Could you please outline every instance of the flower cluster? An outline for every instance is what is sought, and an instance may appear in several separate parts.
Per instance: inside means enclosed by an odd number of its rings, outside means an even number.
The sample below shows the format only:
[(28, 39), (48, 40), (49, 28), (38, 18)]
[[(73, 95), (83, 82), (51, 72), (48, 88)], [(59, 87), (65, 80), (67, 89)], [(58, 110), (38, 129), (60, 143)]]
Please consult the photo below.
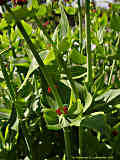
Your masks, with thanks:
[(68, 108), (69, 107), (65, 106), (61, 109), (62, 108), (58, 108), (56, 111), (56, 115), (57, 114), (60, 116), (63, 112), (63, 114), (67, 114), (68, 112)]

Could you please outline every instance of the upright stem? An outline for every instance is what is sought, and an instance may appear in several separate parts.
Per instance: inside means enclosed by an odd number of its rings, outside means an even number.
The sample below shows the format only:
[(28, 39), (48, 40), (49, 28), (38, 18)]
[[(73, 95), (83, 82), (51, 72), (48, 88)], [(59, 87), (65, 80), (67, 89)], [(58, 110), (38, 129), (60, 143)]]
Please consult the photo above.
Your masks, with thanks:
[(91, 88), (92, 82), (92, 66), (91, 51), (91, 44), (90, 29), (90, 0), (85, 0), (85, 24), (86, 38), (86, 44), (87, 58), (87, 75), (89, 88)]
[[(11, 28), (12, 27), (8, 26), (8, 34), (9, 44), (11, 48), (12, 52), (13, 58), (17, 58), (14, 47), (13, 48), (10, 36), (11, 32)], [(21, 83), (23, 83), (23, 81), (21, 73), (20, 73), (18, 69), (18, 73)], [(15, 68), (15, 67), (14, 66), (14, 68)], [(13, 70), (14, 70), (14, 69), (13, 68)]]
[[(90, 0), (85, 0), (85, 23), (86, 39), (86, 44), (87, 60), (87, 71), (88, 85), (90, 89), (92, 86), (92, 69), (91, 54), (91, 44), (90, 29), (90, 10), (89, 12), (90, 8)], [(81, 126), (78, 128), (79, 144), (79, 155), (82, 156), (83, 152), (82, 150), (83, 146), (83, 140), (82, 142), (83, 138), (83, 128)], [(78, 1), (79, 3), (79, 0)]]
[[(13, 87), (13, 85), (11, 84), (9, 76), (6, 70), (6, 68), (3, 62), (2, 56), (0, 54), (0, 63), (3, 75), (7, 86), (12, 100), (14, 103), (15, 99), (15, 95)], [(5, 52), (7, 52), (6, 50)]]
[(78, 97), (79, 99), (79, 94), (74, 82), (72, 78), (71, 72), (69, 70), (66, 63), (64, 61), (61, 57), (62, 56), (58, 56), (61, 54), (58, 54), (59, 52), (56, 48), (55, 51), (57, 53), (56, 57), (60, 66), (64, 69), (65, 74), (66, 74), (69, 81), (71, 85), (71, 87), (73, 91), (74, 95), (77, 101)]
[(82, 23), (82, 8), (80, 2), (80, 0), (78, 0), (78, 10), (79, 24), (79, 38), (80, 50), (80, 54), (82, 50), (82, 48), (83, 34)]
[(79, 141), (79, 148), (78, 152), (81, 157), (83, 153), (82, 148), (83, 150), (83, 129), (80, 125), (78, 129)]
[(108, 84), (109, 86), (111, 84), (113, 72), (115, 64), (115, 60), (113, 60), (113, 61), (110, 74)]
[(66, 152), (66, 159), (64, 160), (72, 160), (71, 150), (70, 137), (70, 131), (68, 127), (64, 127), (66, 128), (63, 128), (64, 134), (65, 148)]

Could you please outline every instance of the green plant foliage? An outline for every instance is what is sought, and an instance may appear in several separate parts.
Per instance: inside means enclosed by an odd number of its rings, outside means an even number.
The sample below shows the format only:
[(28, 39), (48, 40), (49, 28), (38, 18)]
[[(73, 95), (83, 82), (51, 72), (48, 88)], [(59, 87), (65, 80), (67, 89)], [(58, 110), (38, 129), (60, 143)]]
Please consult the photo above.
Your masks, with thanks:
[(11, 110), (7, 108), (3, 108), (1, 105), (0, 110), (0, 119), (9, 119), (11, 111)]
[[(112, 17), (110, 22), (111, 26), (111, 28), (118, 32), (120, 31), (120, 26), (119, 19), (120, 21), (119, 15), (115, 14), (115, 12), (113, 12)], [(116, 22), (117, 22), (117, 23), (116, 24)]]
[(83, 119), (80, 124), (85, 127), (89, 128), (93, 128), (98, 131), (99, 131), (103, 134), (107, 134), (109, 130), (108, 129), (107, 123), (105, 121), (105, 115), (101, 113), (98, 112), (97, 114), (97, 112), (95, 113), (94, 114), (84, 118)]
[(71, 49), (70, 58), (71, 59), (73, 63), (78, 64), (86, 64), (87, 60), (87, 57), (79, 53), (79, 51), (75, 49), (73, 49), (72, 51)]
[(69, 30), (69, 23), (66, 15), (63, 8), (62, 4), (60, 5), (61, 11), (61, 17), (59, 26), (59, 30), (60, 34), (59, 32), (59, 38), (62, 43), (62, 41), (65, 37), (66, 38), (67, 35)]
[(113, 102), (117, 99), (115, 98), (118, 98), (120, 94), (120, 90), (118, 89), (110, 89), (110, 90), (106, 92), (102, 95), (101, 95), (95, 99), (97, 100), (95, 101), (104, 101), (106, 103), (115, 103)]
[(86, 0), (85, 4), (81, 5), (80, 1), (64, 0), (57, 1), (55, 0), (29, 0), (20, 6), (18, 3), (22, 3), (17, 0), (17, 6), (13, 1), (5, 2), (3, 5), (1, 0), (0, 5), (1, 10), (0, 17), (0, 160), (66, 160), (86, 158), (93, 159), (102, 157), (117, 160), (120, 156), (120, 142), (119, 144), (120, 135), (120, 60), (119, 56), (120, 52), (120, 19), (119, 15), (120, 3), (110, 4), (108, 9), (97, 7), (96, 3)]

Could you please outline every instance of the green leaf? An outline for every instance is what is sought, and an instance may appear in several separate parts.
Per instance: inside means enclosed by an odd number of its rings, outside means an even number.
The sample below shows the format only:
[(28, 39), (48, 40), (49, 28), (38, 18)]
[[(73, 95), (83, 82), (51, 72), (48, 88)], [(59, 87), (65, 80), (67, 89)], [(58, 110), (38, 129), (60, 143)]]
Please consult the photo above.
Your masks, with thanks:
[(0, 119), (9, 119), (11, 111), (10, 109), (6, 108), (0, 107)]
[(17, 92), (17, 96), (19, 97), (23, 97), (24, 98), (31, 95), (32, 91), (33, 91), (33, 87), (29, 81), (27, 81), (27, 82), (23, 87), (22, 89)]
[(92, 128), (96, 130), (102, 132), (100, 133), (104, 133), (103, 134), (108, 132), (108, 128), (105, 117), (104, 113), (100, 112), (95, 112), (97, 113), (92, 114), (89, 116), (83, 117), (80, 123), (81, 126), (83, 127)]
[(17, 66), (28, 67), (29, 65), (29, 61), (28, 57), (23, 57), (25, 58), (16, 58), (13, 62), (15, 66)]
[(56, 109), (57, 104), (55, 100), (51, 97), (50, 96), (46, 96), (46, 98), (50, 107)]
[(38, 16), (45, 16), (46, 12), (47, 14), (47, 9), (45, 5), (40, 5), (38, 9), (38, 12), (35, 14)]
[(113, 103), (114, 99), (115, 101), (117, 97), (118, 98), (118, 102), (120, 102), (119, 98), (120, 94), (120, 89), (110, 89), (110, 90), (101, 95), (97, 97), (96, 97), (95, 101), (104, 101), (106, 103)]
[(71, 15), (75, 15), (76, 9), (72, 7), (67, 7), (69, 6), (65, 7), (65, 10), (67, 14)]
[(6, 140), (8, 135), (9, 129), (9, 125), (7, 125), (5, 131), (5, 142)]
[(76, 79), (83, 75), (84, 77), (86, 75), (87, 71), (87, 69), (81, 65), (77, 65), (75, 66), (70, 66), (70, 71), (73, 78), (73, 79), (77, 78)]
[(116, 3), (118, 4), (112, 4), (112, 9), (118, 9), (119, 11), (120, 7), (120, 4)]
[(87, 62), (87, 57), (81, 54), (80, 53), (78, 50), (74, 49), (72, 49), (69, 57), (72, 61), (73, 63), (78, 64), (86, 64)]
[(32, 0), (32, 7), (34, 8), (38, 8), (39, 6), (38, 0)]
[(0, 127), (0, 138), (4, 146), (5, 144), (5, 137), (4, 139), (3, 134)]
[(69, 125), (74, 126), (80, 126), (81, 118), (82, 118), (81, 115), (79, 115), (73, 119), (71, 119), (71, 124)]
[[(33, 15), (33, 14), (30, 10), (29, 11), (27, 7), (19, 7), (17, 6), (16, 8), (12, 8), (12, 10), (17, 18), (18, 19), (20, 20), (25, 19), (28, 17), (32, 17)], [(10, 13), (6, 12), (4, 16), (6, 21), (7, 21), (8, 24), (14, 23), (14, 19), (12, 14)]]
[(103, 149), (105, 154), (106, 152), (108, 155), (108, 152), (110, 152), (107, 147), (106, 147), (104, 142), (101, 141), (99, 142), (96, 136), (93, 135), (90, 130), (86, 131), (84, 129), (83, 133), (82, 138), (83, 143), (84, 142), (83, 147), (82, 151), (83, 149), (83, 154), (89, 153), (89, 155), (94, 155), (94, 152), (97, 156), (97, 154), (102, 153), (103, 153)]
[(43, 109), (43, 113), (45, 120), (48, 126), (49, 125), (54, 125), (58, 124), (59, 120), (57, 115), (55, 109)]
[(49, 125), (48, 123), (47, 127), (48, 129), (53, 130), (57, 130), (61, 129), (59, 125), (60, 124), (53, 125)]
[(14, 29), (12, 28), (11, 27), (11, 32), (10, 36), (11, 42), (16, 43), (17, 35)]
[(69, 112), (68, 118), (69, 117), (73, 118), (72, 117), (73, 115), (77, 116), (82, 113), (83, 109), (83, 105), (81, 104), (81, 100), (79, 99), (77, 99), (77, 102), (70, 106), (68, 110)]
[(103, 80), (105, 76), (105, 73), (102, 73), (95, 81), (92, 87), (92, 91), (95, 93), (100, 90), (100, 89), (104, 87), (104, 81)]
[(1, 31), (7, 27), (8, 25), (5, 19), (3, 17), (0, 23), (0, 29)]
[(60, 33), (59, 37), (60, 36), (59, 38), (61, 42), (67, 35), (69, 30), (69, 23), (66, 15), (64, 11), (64, 9), (62, 5), (63, 4), (60, 5), (61, 11), (61, 17), (59, 25)]
[(63, 116), (59, 116), (59, 126), (60, 128), (64, 128), (70, 126), (71, 121), (68, 120), (70, 119), (68, 119)]
[(103, 42), (103, 40), (105, 32), (105, 27), (101, 27), (98, 31), (97, 34), (97, 38), (99, 42), (99, 44), (102, 44)]
[(76, 82), (75, 84), (78, 90), (79, 90), (79, 94), (81, 102), (83, 105), (83, 114), (86, 110), (87, 112), (87, 110), (91, 105), (92, 101), (92, 97), (91, 94), (90, 94), (85, 86), (83, 86)]
[[(24, 87), (26, 83), (29, 78), (29, 77), (39, 66), (35, 58), (33, 57), (31, 64), (30, 64), (28, 72), (24, 80), (24, 81), (18, 90), (19, 92), (23, 87), (23, 85)], [(44, 50), (46, 51), (42, 51), (39, 53), (42, 59), (44, 59), (44, 63), (47, 64), (52, 60), (53, 60), (54, 57), (52, 52), (49, 53), (48, 50)], [(48, 54), (48, 59), (47, 57)]]
[(36, 70), (39, 66), (34, 57), (31, 64), (30, 64), (28, 72), (24, 80), (24, 81), (18, 90), (18, 93), (23, 87), (23, 85), (24, 87), (26, 83), (29, 78), (29, 77), (34, 70)]
[(18, 131), (19, 125), (19, 121), (18, 116), (12, 127), (12, 129), (16, 131), (17, 133)]
[(62, 42), (60, 42), (58, 46), (61, 53), (62, 52), (67, 52), (70, 47), (70, 43), (68, 38), (67, 37), (63, 39)]
[[(32, 26), (23, 20), (21, 20), (21, 22), (24, 28), (28, 35), (30, 35), (32, 32)], [(20, 37), (23, 38), (23, 36), (17, 27), (17, 32)]]
[(51, 61), (55, 60), (55, 56), (53, 51), (51, 50), (47, 55), (45, 59), (44, 58), (44, 63), (45, 65), (49, 65)]
[(56, 42), (57, 41), (57, 37), (59, 29), (59, 26), (57, 26), (53, 34), (52, 38), (53, 42)]
[(118, 32), (120, 32), (120, 16), (116, 14), (113, 12), (112, 17), (110, 23), (112, 29)]

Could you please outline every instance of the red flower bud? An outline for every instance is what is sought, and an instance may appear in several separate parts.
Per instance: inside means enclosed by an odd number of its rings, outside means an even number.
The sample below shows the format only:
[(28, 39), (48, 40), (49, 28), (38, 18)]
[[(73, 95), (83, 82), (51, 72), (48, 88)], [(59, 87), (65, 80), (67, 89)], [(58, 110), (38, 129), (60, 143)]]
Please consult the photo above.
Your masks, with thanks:
[(52, 93), (51, 92), (51, 88), (49, 86), (48, 88), (48, 94)]
[(59, 107), (56, 111), (56, 114), (61, 115), (62, 113), (60, 108)]
[(64, 106), (63, 109), (64, 114), (67, 114), (68, 112), (68, 107), (66, 106)]
[[(51, 88), (49, 86), (48, 88), (48, 94), (52, 93), (51, 92)], [(56, 88), (58, 88), (58, 86), (56, 85), (53, 86)]]
[(49, 21), (47, 21), (43, 24), (42, 25), (43, 27), (47, 27), (47, 26), (49, 23)]
[(92, 12), (95, 13), (96, 13), (96, 9), (93, 9)]

